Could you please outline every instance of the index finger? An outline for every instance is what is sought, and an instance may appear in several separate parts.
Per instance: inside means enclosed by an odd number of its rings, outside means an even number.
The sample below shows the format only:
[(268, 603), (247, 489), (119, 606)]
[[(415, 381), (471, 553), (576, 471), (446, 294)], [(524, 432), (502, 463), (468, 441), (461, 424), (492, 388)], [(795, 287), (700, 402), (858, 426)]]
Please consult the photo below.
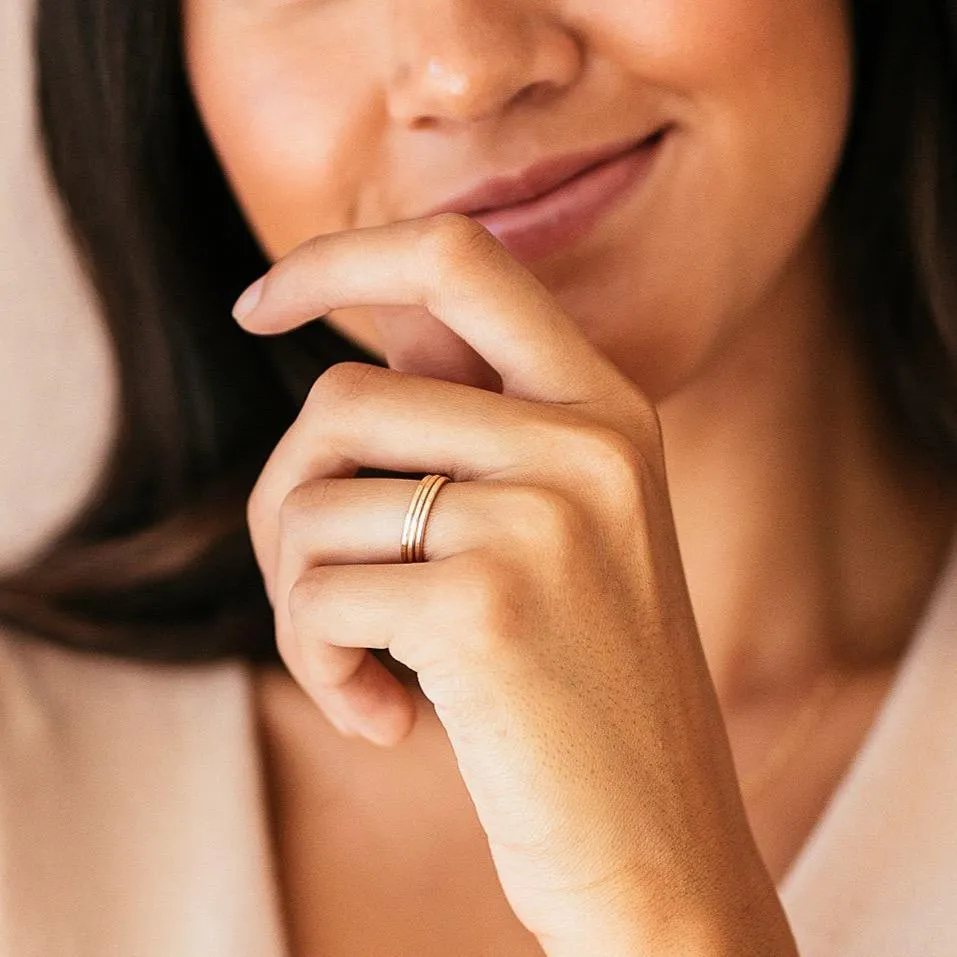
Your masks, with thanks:
[[(609, 386), (625, 382), (622, 372), (593, 345), (542, 283), (481, 224), (459, 213), (445, 213), (430, 217), (321, 235), (302, 243), (278, 261), (238, 301), (233, 314), (242, 327), (253, 333), (273, 334), (291, 330), (336, 308), (378, 305), (418, 305), (424, 307), (481, 355), (501, 375), (504, 393), (539, 402), (587, 404), (608, 395)], [(252, 309), (241, 308), (252, 299)]]

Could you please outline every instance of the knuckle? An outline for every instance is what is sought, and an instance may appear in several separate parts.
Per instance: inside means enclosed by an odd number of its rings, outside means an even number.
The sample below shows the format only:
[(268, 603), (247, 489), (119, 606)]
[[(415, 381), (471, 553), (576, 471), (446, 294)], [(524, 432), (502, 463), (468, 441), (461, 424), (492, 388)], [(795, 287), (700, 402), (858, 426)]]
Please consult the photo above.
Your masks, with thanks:
[(328, 234), (318, 233), (308, 237), (301, 242), (296, 249), (310, 259), (315, 259), (328, 249), (329, 239)]
[(287, 611), (290, 628), (287, 645), (280, 644), (280, 650), (284, 657), (293, 667), (300, 666), (304, 668), (310, 688), (314, 690), (332, 690), (346, 683), (354, 672), (355, 666), (347, 657), (327, 654), (329, 649), (327, 615), (323, 607), (326, 591), (320, 569), (311, 569), (292, 585), (287, 595)]
[(315, 515), (328, 491), (328, 483), (320, 480), (310, 480), (296, 486), (286, 494), (279, 506), (278, 521), (281, 536), (286, 539), (297, 540), (315, 523)]
[(303, 518), (303, 506), (301, 500), (301, 493), (298, 486), (285, 495), (279, 506), (277, 521), (280, 537), (284, 541), (294, 540), (298, 536)]
[(367, 394), (370, 379), (375, 373), (375, 367), (367, 364), (351, 361), (342, 361), (334, 364), (322, 372), (311, 386), (306, 402), (311, 406), (332, 404), (337, 405), (352, 402)]
[(522, 592), (515, 569), (490, 553), (473, 552), (459, 557), (461, 607), (467, 619), (466, 633), (471, 634), (474, 650), (485, 656), (494, 647), (509, 643), (521, 632)]
[(297, 630), (307, 622), (310, 626), (310, 633), (314, 632), (315, 623), (317, 616), (316, 612), (322, 595), (321, 582), (318, 575), (313, 569), (309, 574), (300, 576), (290, 587), (287, 597), (287, 608), (290, 620)]
[(306, 570), (290, 587), (286, 597), (289, 627), (287, 634), (276, 634), (280, 653), (291, 669), (303, 668), (308, 681), (310, 693), (335, 693), (348, 683), (355, 673), (356, 665), (353, 656), (329, 653), (331, 646), (330, 607), (329, 600), (335, 598), (331, 578), (333, 573), (322, 566), (315, 566)]
[(582, 458), (588, 478), (595, 492), (608, 500), (631, 502), (643, 500), (649, 473), (649, 462), (635, 443), (618, 431), (603, 427), (587, 429), (580, 436)]
[(266, 489), (261, 478), (254, 485), (246, 500), (245, 507), (245, 518), (251, 541), (254, 547), (258, 550), (260, 539), (266, 527), (266, 520), (268, 508)]
[(545, 542), (565, 544), (572, 541), (581, 534), (581, 516), (578, 508), (573, 501), (551, 488), (524, 486), (515, 488), (509, 525), (512, 533), (535, 548), (540, 548)]
[(456, 272), (480, 258), (487, 258), (498, 245), (496, 240), (483, 225), (465, 214), (457, 213), (441, 213), (426, 220), (425, 240), (427, 251), (440, 273), (448, 271)]

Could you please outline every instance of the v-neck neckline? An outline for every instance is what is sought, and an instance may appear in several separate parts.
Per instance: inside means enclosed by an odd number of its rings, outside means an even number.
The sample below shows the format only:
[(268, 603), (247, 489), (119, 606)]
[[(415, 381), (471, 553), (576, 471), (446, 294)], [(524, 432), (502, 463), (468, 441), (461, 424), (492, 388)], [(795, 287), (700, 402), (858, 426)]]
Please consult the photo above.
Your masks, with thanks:
[[(920, 788), (911, 776), (922, 759), (914, 747), (906, 748), (902, 744), (920, 745), (938, 705), (957, 698), (957, 533), (956, 529), (911, 639), (900, 660), (893, 679), (866, 734), (799, 851), (776, 887), (794, 926), (806, 935), (807, 941), (800, 951), (803, 957), (839, 951), (816, 948), (815, 940), (827, 937), (832, 948), (840, 938), (842, 948), (854, 946), (854, 934), (867, 925), (860, 911), (851, 914), (848, 897), (852, 892), (860, 901), (872, 896), (878, 881), (907, 881), (907, 874), (872, 868), (870, 861), (848, 851), (856, 845), (869, 854), (872, 848), (910, 840), (883, 813), (885, 806), (898, 803), (895, 795)], [(841, 950), (842, 957), (849, 957), (851, 950)], [(914, 851), (903, 851), (901, 861)], [(957, 761), (952, 762), (957, 777)], [(953, 721), (946, 727), (953, 732)]]

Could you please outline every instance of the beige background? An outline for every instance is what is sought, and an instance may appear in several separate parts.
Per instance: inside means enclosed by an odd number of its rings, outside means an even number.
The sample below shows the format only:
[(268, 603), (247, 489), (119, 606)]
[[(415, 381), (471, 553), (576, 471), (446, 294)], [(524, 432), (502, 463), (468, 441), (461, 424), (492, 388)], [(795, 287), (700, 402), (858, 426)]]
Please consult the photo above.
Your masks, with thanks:
[(62, 223), (62, 211), (40, 161), (32, 90), (33, 78), (29, 32), (34, 0), (1, 0), (0, 5), (0, 569), (22, 563), (76, 509), (90, 489), (104, 457), (114, 424), (116, 393), (111, 351), (96, 307)]

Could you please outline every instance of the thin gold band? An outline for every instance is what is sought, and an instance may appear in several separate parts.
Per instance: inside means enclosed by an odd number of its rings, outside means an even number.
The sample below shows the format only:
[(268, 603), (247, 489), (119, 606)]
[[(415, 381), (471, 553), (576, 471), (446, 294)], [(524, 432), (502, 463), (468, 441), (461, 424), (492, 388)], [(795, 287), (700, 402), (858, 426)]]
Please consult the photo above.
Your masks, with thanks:
[(424, 539), (426, 525), (433, 502), (441, 486), (452, 480), (449, 476), (442, 474), (428, 474), (420, 480), (414, 492), (405, 517), (400, 544), (400, 559), (402, 563), (426, 561)]

